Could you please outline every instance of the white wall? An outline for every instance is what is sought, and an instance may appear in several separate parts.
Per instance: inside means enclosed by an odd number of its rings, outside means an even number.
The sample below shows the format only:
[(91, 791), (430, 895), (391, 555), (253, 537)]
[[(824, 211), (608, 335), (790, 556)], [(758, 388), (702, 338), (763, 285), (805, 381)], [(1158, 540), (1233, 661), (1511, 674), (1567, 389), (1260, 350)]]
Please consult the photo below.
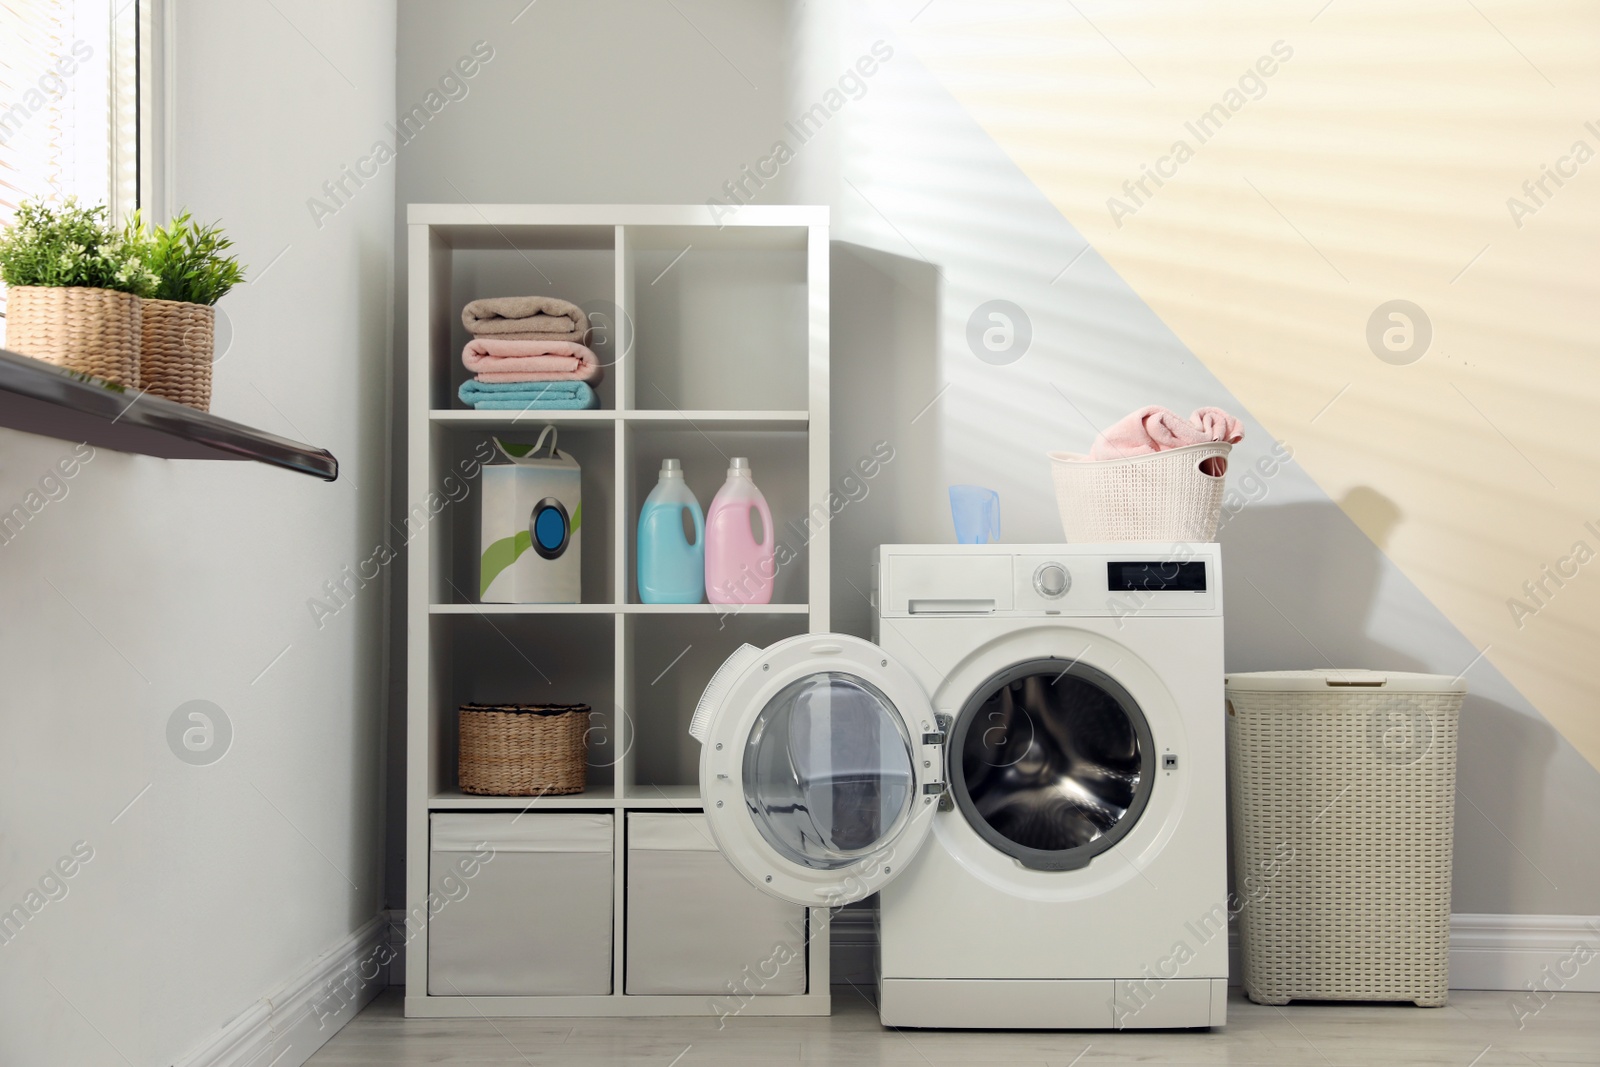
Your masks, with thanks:
[[(1096, 427), (1148, 402), (1181, 409), (1215, 403), (1245, 415), (1250, 436), (1236, 455), (1249, 463), (1271, 445), (1265, 430), (1078, 233), (923, 66), (903, 35), (923, 4), (753, 3), (713, 0), (642, 6), (619, 3), (483, 3), (472, 17), (425, 0), (401, 0), (398, 101), (412, 104), (471, 39), (491, 39), (498, 53), (465, 100), (427, 129), (427, 149), (400, 159), (398, 202), (441, 200), (702, 203), (785, 138), (795, 156), (755, 199), (833, 205), (833, 458), (838, 477), (876, 440), (889, 438), (898, 453), (862, 503), (845, 508), (834, 528), (835, 626), (867, 633), (867, 552), (879, 542), (953, 541), (944, 488), (955, 481), (990, 485), (1002, 493), (1006, 541), (1053, 540), (1060, 536), (1044, 451), (1087, 446)], [(1593, 850), (1570, 847), (1600, 834), (1600, 776), (1477, 651), (1304, 472), (1290, 464), (1224, 529), (1230, 670), (1345, 664), (1466, 674), (1473, 691), (1463, 718), (1455, 910), (1472, 912), (1593, 914), (1600, 911), (1600, 861)], [(1033, 346), (1019, 362), (995, 368), (976, 359), (964, 336), (970, 314), (996, 297), (1022, 305), (1033, 323)], [(783, 124), (811, 107), (879, 39), (895, 51), (813, 139), (799, 145)], [(570, 156), (529, 132), (570, 135)], [(391, 901), (401, 887), (390, 870)]]
[[(319, 229), (305, 203), (338, 168), (364, 154), (392, 116), (394, 4), (389, 0), (338, 3), (212, 4), (178, 3), (176, 199), (204, 220), (223, 219), (253, 280), (221, 302), (234, 339), (215, 369), (214, 412), (331, 449), (343, 466), (334, 485), (255, 464), (174, 462), (99, 451), (0, 553), (0, 678), (0, 910), (21, 903), (77, 841), (94, 855), (0, 951), (0, 1063), (169, 1065), (374, 916), (380, 905), (383, 588), (371, 584), (318, 630), (306, 602), (378, 542), (386, 483), (386, 371), (391, 284), (392, 171), (385, 172)], [(168, 748), (167, 722), (179, 705), (198, 698), (220, 705), (233, 726), (232, 747), (218, 763), (193, 767)], [(74, 444), (0, 430), (0, 506), (9, 511)]]

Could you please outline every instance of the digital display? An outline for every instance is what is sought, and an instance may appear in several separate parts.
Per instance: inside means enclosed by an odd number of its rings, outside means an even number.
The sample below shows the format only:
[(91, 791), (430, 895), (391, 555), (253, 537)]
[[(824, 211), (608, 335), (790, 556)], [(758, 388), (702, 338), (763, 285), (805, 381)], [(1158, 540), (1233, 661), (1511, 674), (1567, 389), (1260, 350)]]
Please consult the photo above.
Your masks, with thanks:
[(1191, 562), (1161, 561), (1108, 562), (1108, 588), (1113, 591), (1205, 591), (1207, 587), (1206, 565), (1203, 561)]

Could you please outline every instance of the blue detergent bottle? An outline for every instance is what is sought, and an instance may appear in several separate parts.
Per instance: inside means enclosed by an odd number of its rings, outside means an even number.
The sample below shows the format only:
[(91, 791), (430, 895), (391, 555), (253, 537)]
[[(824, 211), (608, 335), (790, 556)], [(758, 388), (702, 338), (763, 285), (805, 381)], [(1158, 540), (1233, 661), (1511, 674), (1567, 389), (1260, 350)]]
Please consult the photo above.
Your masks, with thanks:
[[(642, 603), (699, 604), (704, 596), (704, 548), (705, 522), (701, 507), (686, 483), (679, 459), (663, 459), (656, 487), (649, 493), (641, 509), (637, 530), (636, 575), (639, 596)], [(685, 510), (691, 515), (694, 529), (693, 543), (686, 539), (681, 516)]]

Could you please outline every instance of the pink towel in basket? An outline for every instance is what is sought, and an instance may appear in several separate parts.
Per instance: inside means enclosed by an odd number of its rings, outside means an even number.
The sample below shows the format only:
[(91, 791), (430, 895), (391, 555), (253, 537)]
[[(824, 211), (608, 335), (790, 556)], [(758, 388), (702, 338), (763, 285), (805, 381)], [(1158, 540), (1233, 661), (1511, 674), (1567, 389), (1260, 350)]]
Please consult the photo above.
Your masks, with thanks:
[(581, 381), (597, 386), (605, 375), (595, 352), (584, 345), (569, 341), (531, 340), (478, 337), (468, 342), (462, 353), (463, 364), (483, 382)]
[(1239, 420), (1219, 408), (1209, 407), (1199, 409), (1186, 421), (1167, 408), (1149, 405), (1132, 413), (1108, 428), (1095, 439), (1089, 454), (1092, 460), (1109, 460), (1211, 442), (1237, 443), (1243, 438), (1242, 426)]

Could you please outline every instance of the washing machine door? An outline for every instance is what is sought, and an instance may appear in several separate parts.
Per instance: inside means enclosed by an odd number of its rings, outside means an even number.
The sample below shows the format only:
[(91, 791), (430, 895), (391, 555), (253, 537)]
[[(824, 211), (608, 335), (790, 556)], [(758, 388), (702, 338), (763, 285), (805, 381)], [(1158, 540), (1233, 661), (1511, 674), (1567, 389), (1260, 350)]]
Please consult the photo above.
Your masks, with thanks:
[(912, 674), (874, 644), (845, 635), (813, 634), (788, 639), (763, 649), (743, 645), (720, 668), (701, 697), (690, 730), (701, 743), (700, 788), (708, 822), (721, 851), (746, 880), (771, 895), (804, 906), (833, 907), (877, 892), (903, 869), (927, 837), (943, 786), (943, 742), (929, 698)]
[(1004, 669), (977, 687), (955, 719), (950, 734), (948, 771), (952, 801), (979, 836), (1026, 868), (1049, 871), (1079, 870), (1123, 840), (1142, 817), (1156, 783), (1156, 747), (1149, 722), (1132, 694), (1110, 674), (1079, 661), (1046, 658), (1025, 660)]

